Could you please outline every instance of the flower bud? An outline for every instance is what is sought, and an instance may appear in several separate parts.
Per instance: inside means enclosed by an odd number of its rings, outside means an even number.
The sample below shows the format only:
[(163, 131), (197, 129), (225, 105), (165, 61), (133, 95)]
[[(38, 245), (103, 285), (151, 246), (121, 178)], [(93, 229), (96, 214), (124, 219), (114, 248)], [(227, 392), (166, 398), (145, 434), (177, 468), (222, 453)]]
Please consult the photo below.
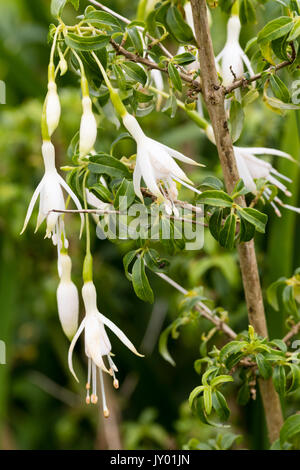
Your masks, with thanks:
[(77, 288), (71, 279), (71, 267), (72, 265), (70, 257), (66, 254), (61, 253), (60, 260), (61, 279), (57, 291), (57, 301), (59, 318), (64, 332), (69, 339), (71, 340), (77, 330), (78, 326), (79, 300)]
[(54, 81), (49, 81), (48, 86), (48, 91), (46, 99), (46, 119), (48, 128), (49, 136), (51, 136), (56, 129), (59, 123), (61, 111), (61, 108), (58, 94), (57, 93), (57, 87)]
[(88, 96), (84, 96), (82, 100), (83, 113), (82, 115), (80, 127), (80, 141), (79, 145), (80, 149), (80, 157), (86, 156), (93, 148), (96, 140), (97, 134), (97, 125), (95, 117), (92, 111), (92, 104), (91, 100)]

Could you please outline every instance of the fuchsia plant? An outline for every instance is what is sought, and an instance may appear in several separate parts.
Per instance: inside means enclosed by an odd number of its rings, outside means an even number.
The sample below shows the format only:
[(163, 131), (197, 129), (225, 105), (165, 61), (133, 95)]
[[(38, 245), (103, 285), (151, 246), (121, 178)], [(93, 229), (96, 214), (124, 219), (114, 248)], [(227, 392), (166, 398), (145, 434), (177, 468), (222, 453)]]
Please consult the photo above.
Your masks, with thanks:
[[(165, 345), (168, 334), (201, 315), (210, 321), (213, 328), (210, 338), (219, 330), (230, 341), (220, 350), (215, 347), (201, 360), (205, 371), (199, 369), (201, 383), (190, 394), (190, 406), (206, 424), (216, 424), (212, 416), (221, 421), (228, 419), (229, 411), (225, 397), (219, 388), (234, 380), (234, 370), (246, 368), (243, 387), (258, 380), (264, 405), (270, 440), (276, 448), (293, 445), (278, 440), (283, 418), (278, 396), (296, 390), (300, 361), (299, 354), (288, 350), (284, 339), (269, 342), (253, 241), (256, 232), (264, 233), (267, 220), (265, 208), (269, 203), (280, 217), (279, 206), (299, 212), (298, 208), (283, 202), (279, 194), (290, 196), (290, 179), (276, 170), (275, 156), (293, 160), (287, 153), (270, 148), (232, 146), (243, 130), (244, 108), (263, 93), (263, 100), (276, 112), (299, 108), (291, 102), (289, 88), (276, 73), (286, 67), (291, 75), (296, 70), (298, 45), (300, 9), (298, 2), (285, 2), (284, 15), (269, 22), (251, 43), (251, 47), (256, 48), (256, 65), (252, 64), (239, 41), (240, 29), (255, 17), (254, 1), (250, 0), (209, 2), (218, 5), (228, 16), (226, 45), (215, 58), (210, 33), (206, 2), (202, 0), (182, 1), (140, 2), (139, 22), (132, 22), (94, 0), (78, 17), (75, 25), (64, 24), (64, 8), (69, 2), (77, 9), (80, 3), (75, 0), (52, 0), (52, 13), (57, 21), (50, 29), (51, 47), (47, 93), (42, 116), (42, 153), (46, 172), (30, 202), (23, 229), (27, 227), (38, 195), (40, 199), (37, 229), (46, 218), (46, 237), (51, 237), (58, 250), (58, 267), (60, 282), (57, 291), (58, 311), (63, 330), (71, 342), (69, 353), (69, 368), (77, 380), (72, 361), (73, 349), (83, 330), (88, 361), (87, 402), (97, 403), (97, 370), (99, 370), (103, 412), (105, 417), (109, 416), (104, 388), (103, 373), (111, 374), (114, 386), (118, 389), (117, 368), (112, 358), (111, 347), (106, 328), (111, 329), (134, 354), (141, 356), (127, 337), (112, 321), (98, 311), (96, 288), (94, 284), (90, 228), (90, 213), (100, 228), (105, 226), (111, 212), (120, 213), (139, 201), (146, 207), (159, 207), (158, 234), (166, 223), (171, 229), (168, 244), (177, 249), (176, 222), (195, 224), (194, 216), (185, 221), (180, 210), (188, 206), (194, 214), (203, 208), (204, 224), (224, 249), (238, 249), (249, 316), (249, 332), (236, 332), (227, 324), (228, 318), (222, 309), (214, 309), (199, 287), (188, 292), (165, 274), (157, 248), (164, 252), (166, 244), (160, 237), (154, 242), (141, 238), (136, 249), (126, 254), (124, 260), (125, 272), (139, 298), (153, 302), (153, 293), (146, 274), (149, 269), (184, 294), (183, 312), (163, 334), (161, 353), (169, 362), (173, 362)], [(152, 112), (154, 105), (164, 100), (164, 111), (185, 113), (217, 148), (226, 184), (212, 176), (197, 188), (188, 172), (192, 164), (197, 181), (201, 180), (202, 164), (147, 136), (147, 130), (140, 125), (138, 118)], [(66, 183), (55, 168), (55, 149), (51, 140), (60, 120), (59, 77), (68, 71), (77, 75), (81, 90), (82, 115), (73, 156)], [(68, 228), (64, 223), (64, 214), (67, 210), (62, 189), (67, 192), (81, 218), (81, 224), (86, 233), (86, 251), (83, 267), (82, 296), (85, 308), (85, 315), (78, 328), (79, 297), (77, 289), (71, 278), (71, 261), (68, 251)], [(101, 106), (109, 102), (113, 106), (115, 118), (136, 144), (136, 154), (119, 159), (113, 154), (107, 155), (100, 146), (102, 129), (96, 129)], [(284, 300), (291, 315), (295, 335), (299, 330), (299, 310), (295, 293), (299, 285), (298, 274), (284, 281), (286, 286), (292, 286)], [(180, 50), (174, 57), (166, 46), (171, 39)], [(201, 93), (206, 107), (204, 119), (199, 105)], [(186, 202), (180, 199), (183, 187), (190, 200)], [(126, 197), (126, 205), (117, 204), (121, 197)], [(274, 288), (269, 296), (274, 303)]]

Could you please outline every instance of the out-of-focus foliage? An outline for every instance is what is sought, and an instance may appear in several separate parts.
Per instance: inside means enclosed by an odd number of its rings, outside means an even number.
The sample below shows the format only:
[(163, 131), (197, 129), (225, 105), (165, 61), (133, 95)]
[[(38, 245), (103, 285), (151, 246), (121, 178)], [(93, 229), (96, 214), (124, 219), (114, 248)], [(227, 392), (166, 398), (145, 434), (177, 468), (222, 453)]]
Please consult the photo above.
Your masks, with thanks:
[[(58, 284), (55, 247), (44, 241), (41, 232), (33, 236), (34, 221), (24, 235), (19, 236), (28, 202), (42, 174), (40, 150), (40, 118), (46, 87), (46, 76), (49, 52), (47, 42), (48, 26), (51, 21), (49, 0), (30, 0), (0, 0), (0, 79), (5, 81), (7, 89), (7, 105), (0, 105), (0, 295), (1, 302), (0, 337), (7, 345), (7, 365), (0, 365), (0, 447), (7, 449), (79, 449), (102, 448), (121, 444), (125, 449), (224, 449), (236, 446), (259, 450), (267, 445), (259, 396), (242, 408), (237, 402), (238, 386), (226, 386), (226, 398), (231, 410), (230, 429), (224, 431), (206, 425), (193, 415), (187, 403), (190, 391), (199, 384), (199, 377), (191, 364), (200, 356), (205, 357), (213, 342), (221, 350), (225, 343), (218, 333), (206, 336), (209, 326), (207, 320), (196, 318), (181, 330), (178, 342), (169, 338), (169, 351), (176, 361), (175, 369), (158, 352), (159, 333), (173, 321), (177, 321), (183, 298), (154, 275), (149, 276), (155, 296), (155, 305), (145, 304), (135, 296), (132, 286), (123, 273), (122, 256), (135, 247), (130, 242), (120, 245), (93, 238), (93, 249), (95, 256), (95, 282), (98, 292), (100, 309), (120, 325), (147, 356), (143, 361), (136, 361), (117, 341), (113, 344), (120, 368), (120, 391), (110, 394), (109, 403), (114, 416), (114, 442), (110, 441), (108, 428), (96, 407), (85, 407), (83, 386), (78, 386), (70, 375), (66, 363), (68, 344), (58, 321), (55, 293)], [(172, 256), (169, 274), (187, 288), (201, 285), (206, 296), (231, 313), (230, 325), (240, 331), (247, 328), (247, 318), (236, 253), (222, 248), (206, 229), (204, 250)], [(279, 221), (270, 210), (266, 237), (258, 236), (258, 253), (264, 290), (280, 276), (291, 278), (300, 261), (298, 238), (300, 228), (295, 214), (285, 212)], [(171, 119), (168, 114), (154, 113), (140, 119), (150, 135), (207, 165), (202, 171), (191, 174), (196, 184), (211, 174), (221, 176), (216, 150), (199, 131), (198, 127), (179, 112)], [(239, 141), (242, 145), (269, 146), (288, 151), (299, 161), (298, 124), (300, 111), (291, 111), (284, 120), (256, 101), (247, 108), (243, 133)], [(70, 74), (60, 79), (62, 111), (61, 125), (55, 137), (58, 162), (66, 162), (66, 152), (71, 139), (78, 128), (81, 113), (79, 92), (76, 79)], [(223, 47), (227, 16), (218, 9), (212, 11), (213, 20), (212, 31), (216, 53)], [(282, 337), (286, 331), (284, 308), (275, 311), (269, 306), (268, 319), (271, 337)], [(99, 148), (107, 153), (115, 137), (115, 126), (102, 116), (105, 132), (101, 134), (102, 121), (99, 122)], [(80, 286), (82, 254), (76, 237), (72, 237), (74, 281)], [(299, 186), (294, 167), (289, 161), (278, 162), (278, 169), (293, 177), (294, 204), (299, 206)], [(268, 1), (264, 8), (258, 8), (258, 23), (261, 30), (266, 18), (276, 17), (281, 6)], [(132, 19), (135, 15), (137, 4), (121, 0), (113, 0), (111, 7)], [(285, 406), (289, 416), (299, 409), (300, 389), (288, 395)], [(82, 385), (85, 380), (85, 366), (78, 351), (75, 363)], [(288, 423), (282, 433), (282, 445), (287, 441), (293, 443), (299, 438), (289, 431)], [(243, 45), (254, 35), (254, 25), (247, 25), (242, 34)], [(125, 155), (133, 149), (130, 140), (119, 143), (118, 152)], [(75, 13), (70, 4), (65, 14), (69, 22), (75, 21)], [(70, 220), (71, 231), (78, 234), (79, 222), (73, 216)], [(82, 9), (88, 3), (80, 1)], [(238, 437), (245, 436), (241, 444)]]

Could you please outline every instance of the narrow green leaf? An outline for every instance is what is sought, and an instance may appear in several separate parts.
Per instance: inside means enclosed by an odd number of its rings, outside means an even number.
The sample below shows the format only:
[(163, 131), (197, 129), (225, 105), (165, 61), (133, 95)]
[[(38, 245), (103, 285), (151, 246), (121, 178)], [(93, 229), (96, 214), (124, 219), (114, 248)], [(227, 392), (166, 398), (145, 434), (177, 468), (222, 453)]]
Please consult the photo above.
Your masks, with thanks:
[(144, 70), (141, 66), (135, 63), (127, 61), (126, 61), (122, 63), (122, 67), (127, 75), (132, 79), (140, 83), (141, 83), (144, 87), (147, 81), (147, 75)]
[(256, 230), (261, 233), (265, 233), (265, 227), (268, 219), (267, 215), (262, 213), (255, 209), (247, 207), (248, 208), (243, 208), (237, 211), (239, 215), (242, 219), (243, 218), (253, 225), (254, 225)]
[(202, 194), (197, 197), (197, 202), (217, 207), (231, 207), (233, 203), (233, 199), (226, 193), (224, 191), (208, 190), (209, 191), (204, 191)]
[(132, 273), (132, 281), (135, 292), (138, 297), (146, 302), (153, 303), (154, 299), (154, 295), (152, 290), (145, 272), (145, 267), (143, 258), (140, 256), (135, 262), (133, 266)]
[(283, 16), (271, 21), (267, 23), (258, 35), (258, 42), (270, 42), (276, 39), (286, 35), (292, 29), (293, 25), (293, 20), (291, 17)]
[(105, 34), (101, 34), (90, 36), (80, 36), (74, 33), (68, 33), (65, 38), (65, 42), (70, 48), (81, 51), (94, 51), (100, 49), (104, 47), (108, 44), (109, 40), (109, 36)]
[(182, 91), (182, 84), (180, 76), (178, 71), (176, 67), (170, 62), (169, 61), (168, 67), (168, 71), (169, 77), (173, 85), (178, 91)]
[(230, 410), (227, 404), (226, 400), (224, 396), (221, 392), (217, 391), (215, 391), (212, 395), (212, 405), (218, 416), (222, 422), (224, 422), (228, 420), (230, 415)]

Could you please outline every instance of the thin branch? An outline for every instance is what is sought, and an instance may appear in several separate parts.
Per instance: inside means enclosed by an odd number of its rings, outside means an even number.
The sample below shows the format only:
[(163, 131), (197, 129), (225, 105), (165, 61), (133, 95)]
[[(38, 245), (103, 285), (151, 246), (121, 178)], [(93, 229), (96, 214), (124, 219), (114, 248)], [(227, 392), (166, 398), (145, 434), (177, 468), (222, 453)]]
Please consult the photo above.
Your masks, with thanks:
[[(237, 335), (230, 327), (216, 316), (203, 302), (199, 301), (194, 308), (205, 318), (214, 324), (219, 330), (224, 332), (230, 339), (235, 339)], [(154, 273), (184, 295), (188, 295), (188, 291), (165, 274), (156, 272)]]
[(225, 95), (240, 87), (246, 87), (252, 83), (262, 78), (262, 75), (268, 73), (276, 72), (281, 69), (286, 67), (292, 65), (296, 58), (296, 52), (294, 47), (292, 43), (291, 42), (292, 51), (292, 55), (289, 60), (286, 60), (275, 66), (272, 66), (260, 73), (256, 74), (253, 76), (247, 79), (243, 77), (238, 79), (234, 81), (232, 85), (225, 87), (223, 87), (223, 91), (224, 95)]
[[(158, 70), (163, 73), (168, 74), (168, 67), (162, 68), (156, 63), (150, 60), (145, 57), (142, 57), (138, 55), (126, 50), (123, 46), (119, 44), (112, 39), (110, 39), (110, 42), (118, 54), (122, 55), (132, 62), (139, 63), (145, 65), (149, 69)], [(201, 92), (201, 86), (199, 82), (195, 80), (187, 73), (183, 72), (177, 67), (180, 77), (187, 83), (192, 87), (195, 92)]]
[[(132, 21), (110, 9), (96, 0), (90, 0), (88, 1), (103, 10), (109, 13), (113, 16), (119, 19), (125, 23), (129, 25)], [(160, 43), (157, 43), (158, 45), (161, 49), (169, 58), (173, 58), (173, 55), (169, 52), (167, 48)], [(151, 41), (153, 41), (157, 42), (158, 41), (149, 34), (147, 32), (146, 35)], [(144, 31), (144, 27), (138, 26), (137, 27), (140, 31)]]
[(284, 336), (283, 341), (288, 344), (289, 344), (290, 340), (296, 335), (300, 332), (300, 322), (299, 322), (293, 326), (289, 332)]

